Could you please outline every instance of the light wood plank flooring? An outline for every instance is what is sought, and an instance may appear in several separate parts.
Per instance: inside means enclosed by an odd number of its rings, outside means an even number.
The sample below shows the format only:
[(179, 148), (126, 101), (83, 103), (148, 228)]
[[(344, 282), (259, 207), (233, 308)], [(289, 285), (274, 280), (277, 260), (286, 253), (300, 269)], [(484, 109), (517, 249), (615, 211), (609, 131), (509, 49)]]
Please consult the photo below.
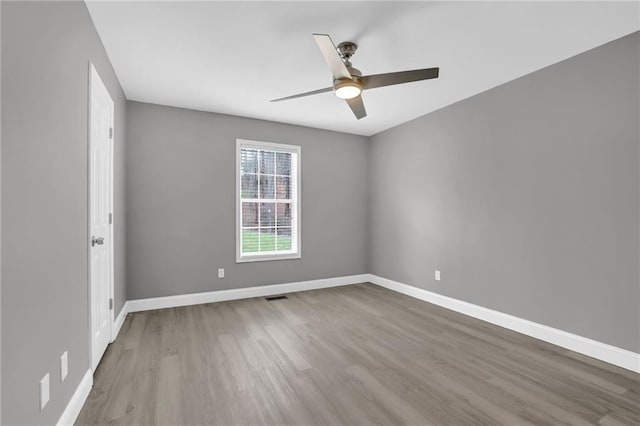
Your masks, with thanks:
[(129, 314), (117, 340), (108, 349), (95, 375), (95, 384), (77, 422), (81, 424), (164, 425), (339, 425), (405, 424), (422, 425), (465, 425), (469, 424), (540, 425), (573, 424), (640, 425), (640, 375), (367, 283), (349, 286), (290, 294), (288, 299), (268, 302), (260, 298)]

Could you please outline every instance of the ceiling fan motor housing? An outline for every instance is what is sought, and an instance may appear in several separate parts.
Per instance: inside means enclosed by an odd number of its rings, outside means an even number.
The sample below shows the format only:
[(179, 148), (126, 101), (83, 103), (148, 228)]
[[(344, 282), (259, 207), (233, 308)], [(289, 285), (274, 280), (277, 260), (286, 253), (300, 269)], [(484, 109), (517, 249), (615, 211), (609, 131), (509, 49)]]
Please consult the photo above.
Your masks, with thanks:
[(334, 90), (338, 90), (339, 88), (347, 86), (358, 87), (362, 90), (362, 84), (358, 81), (357, 77), (353, 79), (344, 79), (334, 80), (333, 84), (334, 88)]
[(362, 91), (362, 86), (359, 80), (362, 75), (361, 71), (349, 65), (347, 68), (351, 76), (351, 79), (346, 78), (342, 79), (337, 79), (333, 81), (334, 90), (335, 90), (346, 85), (359, 87)]
[(361, 71), (351, 65), (350, 59), (356, 51), (358, 46), (352, 42), (346, 41), (341, 43), (336, 47), (351, 77), (350, 79), (348, 78), (335, 79), (333, 82), (334, 92), (339, 98), (346, 99), (351, 99), (359, 95), (362, 91), (363, 87), (359, 80), (362, 75)]

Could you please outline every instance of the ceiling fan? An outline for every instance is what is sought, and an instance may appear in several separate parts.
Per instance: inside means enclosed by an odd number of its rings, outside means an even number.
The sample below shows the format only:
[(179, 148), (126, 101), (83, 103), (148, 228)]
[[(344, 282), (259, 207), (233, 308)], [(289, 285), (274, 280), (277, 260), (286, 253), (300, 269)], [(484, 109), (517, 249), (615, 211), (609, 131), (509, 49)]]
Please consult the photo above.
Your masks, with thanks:
[(439, 68), (431, 68), (363, 76), (360, 71), (352, 66), (350, 60), (357, 50), (357, 44), (349, 41), (342, 42), (336, 47), (328, 34), (312, 34), (333, 76), (333, 86), (273, 100), (270, 102), (276, 102), (308, 96), (327, 92), (334, 91), (337, 97), (345, 100), (358, 120), (367, 116), (361, 94), (363, 90), (429, 79), (438, 78)]

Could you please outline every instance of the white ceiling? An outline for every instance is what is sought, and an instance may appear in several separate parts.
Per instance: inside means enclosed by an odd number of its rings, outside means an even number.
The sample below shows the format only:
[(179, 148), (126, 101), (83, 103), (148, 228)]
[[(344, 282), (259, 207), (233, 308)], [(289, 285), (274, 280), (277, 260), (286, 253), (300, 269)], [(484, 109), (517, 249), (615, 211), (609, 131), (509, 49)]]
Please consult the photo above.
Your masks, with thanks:
[[(133, 100), (303, 125), (365, 135), (371, 135), (443, 107), (640, 29), (638, 3), (588, 2), (183, 2), (87, 1), (88, 8), (128, 99)], [(345, 103), (330, 93), (272, 104), (270, 99), (330, 86), (331, 76), (312, 37), (313, 32), (330, 34), (336, 44), (347, 39), (358, 42), (359, 50), (351, 61), (364, 75), (436, 66), (440, 67), (440, 79), (370, 90), (363, 94), (368, 116), (358, 122)]]

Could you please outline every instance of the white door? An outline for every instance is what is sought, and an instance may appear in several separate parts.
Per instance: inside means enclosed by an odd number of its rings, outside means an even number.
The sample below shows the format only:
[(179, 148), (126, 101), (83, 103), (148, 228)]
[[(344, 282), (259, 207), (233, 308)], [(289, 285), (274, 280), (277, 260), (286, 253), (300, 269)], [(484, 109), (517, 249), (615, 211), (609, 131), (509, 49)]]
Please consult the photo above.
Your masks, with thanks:
[(112, 192), (112, 147), (114, 103), (92, 64), (90, 70), (90, 83), (89, 154), (89, 224), (90, 232), (89, 239), (90, 261), (90, 289), (92, 369), (95, 370), (110, 341), (112, 318), (112, 284), (113, 268), (111, 220)]

